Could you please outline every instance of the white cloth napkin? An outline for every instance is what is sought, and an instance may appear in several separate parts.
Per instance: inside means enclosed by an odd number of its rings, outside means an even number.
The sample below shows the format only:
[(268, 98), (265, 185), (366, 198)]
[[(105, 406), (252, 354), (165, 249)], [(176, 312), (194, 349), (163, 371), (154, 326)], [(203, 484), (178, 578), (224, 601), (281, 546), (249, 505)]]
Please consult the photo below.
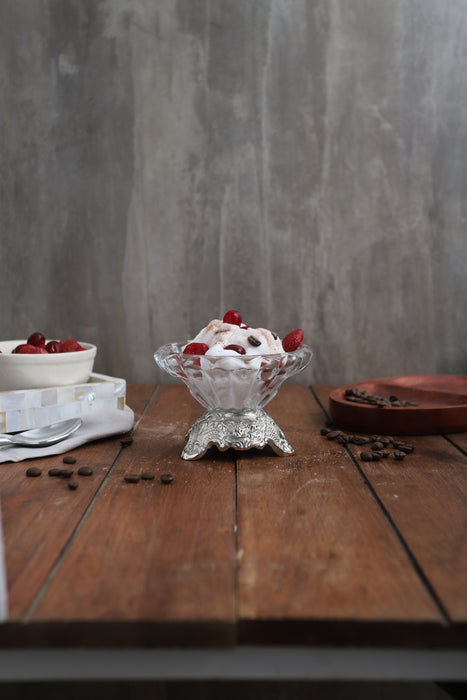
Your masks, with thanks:
[(0, 463), (11, 461), (15, 462), (57, 454), (61, 454), (90, 441), (126, 432), (131, 429), (134, 423), (134, 412), (126, 405), (123, 410), (114, 408), (99, 409), (95, 411), (91, 410), (81, 416), (83, 425), (68, 438), (51, 446), (39, 448), (33, 448), (17, 446), (10, 446), (0, 447)]

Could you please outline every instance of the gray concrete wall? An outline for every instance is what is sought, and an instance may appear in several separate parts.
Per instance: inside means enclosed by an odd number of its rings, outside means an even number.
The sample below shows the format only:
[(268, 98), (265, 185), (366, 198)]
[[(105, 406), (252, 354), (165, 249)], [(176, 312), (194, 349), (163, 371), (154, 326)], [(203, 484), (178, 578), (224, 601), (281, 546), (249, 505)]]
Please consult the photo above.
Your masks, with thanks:
[(311, 368), (298, 380), (338, 383), (396, 374), (444, 372), (467, 373), (467, 0), (0, 0), (1, 189), (0, 194), (0, 338), (21, 338), (38, 329), (53, 337), (72, 336), (98, 344), (97, 370), (136, 381), (169, 380), (156, 370), (151, 354), (162, 343), (189, 338), (209, 320), (237, 307), (250, 325), (265, 325), (283, 334), (300, 325), (315, 354)]

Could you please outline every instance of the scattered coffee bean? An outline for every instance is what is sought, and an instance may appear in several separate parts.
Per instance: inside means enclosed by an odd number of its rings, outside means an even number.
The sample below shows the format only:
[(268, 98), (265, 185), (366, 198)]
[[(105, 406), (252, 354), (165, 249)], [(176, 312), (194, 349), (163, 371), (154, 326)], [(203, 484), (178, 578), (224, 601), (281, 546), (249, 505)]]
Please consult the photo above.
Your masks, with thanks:
[(67, 485), (70, 490), (76, 490), (78, 487), (78, 483), (75, 481), (69, 481)]
[(124, 480), (129, 483), (137, 483), (140, 481), (140, 477), (138, 474), (130, 473), (131, 474), (127, 474), (124, 476)]
[(78, 475), (85, 476), (90, 476), (93, 474), (93, 470), (88, 466), (83, 466), (78, 469)]
[(126, 447), (132, 444), (133, 440), (133, 437), (129, 436), (126, 436), (120, 440), (120, 444), (124, 447)]
[(396, 441), (392, 443), (394, 447), (397, 450), (401, 450), (404, 446), (405, 448), (405, 442), (402, 442), (402, 440), (396, 440)]
[(326, 436), (326, 438), (329, 440), (334, 440), (343, 433), (339, 430), (331, 430)]
[(50, 468), (52, 469), (48, 470), (48, 475), (52, 477), (56, 477), (61, 475), (61, 469), (57, 468)]
[(168, 474), (162, 474), (160, 477), (160, 479), (161, 483), (165, 484), (169, 484), (173, 482), (174, 478), (174, 475), (172, 474), (166, 473)]
[(399, 401), (398, 397), (394, 395), (392, 395), (389, 397), (389, 401), (393, 403), (394, 402), (395, 402)]
[(248, 337), (248, 341), (252, 346), (256, 347), (258, 347), (261, 345), (261, 341), (254, 336), (250, 336)]
[(415, 449), (415, 445), (408, 444), (401, 440), (396, 440), (391, 436), (383, 436), (374, 434), (369, 437), (360, 435), (351, 435), (347, 434), (343, 431), (336, 429), (333, 423), (333, 430), (327, 427), (320, 429), (320, 434), (330, 440), (334, 440), (338, 443), (342, 445), (348, 444), (363, 445), (371, 442), (371, 451), (366, 450), (360, 453), (360, 459), (363, 461), (377, 461), (388, 458), (391, 454), (388, 448), (390, 445), (394, 450), (393, 455), (395, 459), (401, 460)]
[(156, 477), (155, 476), (153, 472), (143, 472), (141, 475), (141, 479), (146, 480), (152, 480)]
[(400, 446), (399, 450), (407, 454), (411, 454), (415, 448), (413, 445), (405, 445), (401, 447)]
[(370, 442), (369, 438), (362, 436), (354, 435), (349, 438), (349, 442), (352, 443), (356, 445), (360, 445), (365, 444)]
[(69, 478), (73, 475), (74, 471), (73, 469), (69, 468), (63, 468), (65, 469), (61, 469), (60, 472), (59, 476), (63, 478)]
[(76, 462), (76, 458), (72, 456), (68, 455), (66, 456), (64, 456), (62, 461), (66, 464), (75, 464)]
[(37, 467), (29, 467), (26, 471), (26, 475), (29, 477), (37, 477), (41, 475), (42, 473), (41, 469)]

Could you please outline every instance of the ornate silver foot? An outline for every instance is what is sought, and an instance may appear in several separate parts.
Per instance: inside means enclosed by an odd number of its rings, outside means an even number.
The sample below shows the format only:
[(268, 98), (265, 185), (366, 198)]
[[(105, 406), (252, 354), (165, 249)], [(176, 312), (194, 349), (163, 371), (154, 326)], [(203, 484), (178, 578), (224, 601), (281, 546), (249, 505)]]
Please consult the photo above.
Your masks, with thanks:
[(209, 410), (198, 418), (187, 433), (188, 441), (181, 455), (184, 460), (194, 460), (203, 457), (207, 450), (214, 445), (222, 451), (232, 448), (239, 450), (247, 450), (251, 448), (263, 448), (268, 444), (276, 454), (281, 456), (294, 454), (294, 450), (285, 437), (282, 431), (269, 415), (261, 409), (224, 409), (217, 408)]

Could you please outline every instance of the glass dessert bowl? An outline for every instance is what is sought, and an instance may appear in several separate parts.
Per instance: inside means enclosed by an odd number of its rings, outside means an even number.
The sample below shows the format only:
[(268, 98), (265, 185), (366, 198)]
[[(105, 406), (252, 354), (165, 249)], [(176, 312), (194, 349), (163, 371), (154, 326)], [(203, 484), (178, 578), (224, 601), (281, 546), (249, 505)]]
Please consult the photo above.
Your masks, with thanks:
[(179, 343), (172, 343), (160, 347), (154, 354), (155, 361), (162, 370), (185, 383), (193, 397), (208, 410), (198, 418), (188, 432), (188, 439), (182, 454), (183, 458), (189, 460), (200, 459), (213, 444), (221, 451), (231, 448), (242, 450), (253, 448), (262, 448), (268, 445), (279, 455), (293, 454), (294, 450), (279, 427), (263, 408), (277, 393), (283, 382), (307, 367), (312, 357), (312, 351), (307, 345), (301, 344), (295, 349), (287, 352), (268, 354), (234, 354), (224, 355), (186, 354), (183, 350), (189, 346)]

